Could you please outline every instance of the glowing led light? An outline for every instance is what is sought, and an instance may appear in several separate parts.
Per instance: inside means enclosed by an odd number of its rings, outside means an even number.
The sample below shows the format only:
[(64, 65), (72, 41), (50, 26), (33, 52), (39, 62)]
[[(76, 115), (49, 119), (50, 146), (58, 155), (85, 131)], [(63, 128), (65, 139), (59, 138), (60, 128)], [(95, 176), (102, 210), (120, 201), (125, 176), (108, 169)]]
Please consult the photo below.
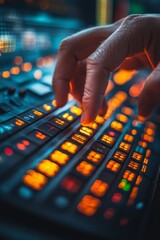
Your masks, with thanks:
[(115, 159), (123, 162), (126, 158), (127, 156), (127, 154), (119, 151), (116, 151), (114, 154), (113, 158), (115, 158)]
[(104, 155), (101, 154), (92, 150), (88, 153), (87, 158), (88, 160), (94, 162), (94, 163), (98, 163), (103, 159)]
[(60, 169), (59, 165), (55, 163), (50, 161), (51, 160), (45, 159), (44, 160), (40, 162), (37, 166), (37, 170), (42, 173), (48, 177), (53, 177), (58, 173)]
[(30, 170), (24, 175), (23, 180), (23, 182), (28, 186), (36, 190), (40, 190), (45, 186), (47, 182), (47, 178), (42, 174), (34, 170)]
[(10, 74), (16, 75), (20, 73), (20, 68), (18, 67), (12, 67), (10, 71), (12, 73)]
[(94, 170), (95, 168), (92, 164), (88, 163), (85, 161), (81, 161), (77, 166), (76, 168), (77, 172), (78, 172), (83, 175), (86, 176), (90, 176)]
[(96, 212), (98, 208), (101, 204), (101, 201), (95, 197), (94, 197), (90, 195), (85, 195), (79, 203), (77, 207), (77, 210), (83, 214), (87, 216), (93, 216)]
[(111, 125), (111, 129), (112, 128), (118, 131), (122, 131), (123, 130), (123, 126), (122, 123), (121, 123), (117, 121), (112, 121)]
[(41, 79), (42, 75), (42, 71), (38, 69), (34, 71), (34, 78), (38, 80)]
[(68, 141), (67, 141), (65, 142), (61, 145), (61, 147), (62, 149), (69, 152), (70, 153), (75, 154), (78, 150), (78, 146), (75, 144)]
[(92, 193), (96, 196), (98, 197), (102, 197), (106, 192), (109, 186), (109, 184), (104, 182), (100, 180), (96, 180), (92, 185), (90, 189), (91, 193)]
[(134, 137), (133, 136), (129, 134), (125, 134), (124, 139), (126, 141), (130, 143), (132, 143), (134, 139)]
[(119, 85), (123, 85), (132, 79), (133, 77), (137, 72), (136, 70), (128, 70), (122, 69), (120, 70), (116, 73), (114, 74), (113, 79), (115, 83)]
[(10, 76), (10, 72), (8, 71), (3, 71), (2, 73), (2, 77), (5, 78), (9, 78)]
[(55, 150), (54, 152), (50, 154), (50, 159), (55, 162), (61, 165), (65, 165), (69, 160), (70, 158), (68, 154), (64, 153), (59, 150)]
[(82, 113), (82, 109), (76, 106), (72, 106), (70, 109), (70, 112), (78, 116), (80, 116)]
[(5, 155), (10, 157), (13, 156), (14, 152), (13, 152), (12, 148), (8, 147), (7, 146), (4, 150)]
[(112, 171), (113, 172), (118, 172), (121, 166), (121, 164), (116, 162), (117, 161), (111, 160), (110, 159), (106, 166), (106, 168)]
[(25, 62), (27, 63), (23, 63), (21, 67), (22, 71), (27, 72), (31, 71), (32, 67), (32, 64), (29, 62)]
[(128, 121), (128, 117), (126, 115), (119, 113), (115, 116), (117, 117), (115, 118), (121, 122), (126, 123)]
[(47, 104), (43, 104), (43, 106), (44, 110), (48, 112), (52, 110), (52, 107), (51, 106)]
[(20, 56), (16, 56), (14, 60), (15, 64), (18, 65), (22, 64), (23, 60), (24, 59)]
[(120, 193), (114, 193), (114, 195), (112, 197), (112, 202), (117, 203), (119, 203), (122, 199), (122, 194)]

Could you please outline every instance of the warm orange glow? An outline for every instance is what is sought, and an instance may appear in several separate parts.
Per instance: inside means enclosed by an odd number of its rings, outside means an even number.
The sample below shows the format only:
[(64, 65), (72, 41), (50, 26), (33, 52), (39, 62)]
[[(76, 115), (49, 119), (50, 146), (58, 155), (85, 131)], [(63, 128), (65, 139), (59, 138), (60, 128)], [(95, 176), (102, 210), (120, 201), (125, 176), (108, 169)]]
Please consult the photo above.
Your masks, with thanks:
[(111, 126), (110, 124), (111, 128), (112, 128), (116, 130), (116, 131), (120, 131), (120, 133), (123, 129), (123, 127), (122, 123), (121, 123), (117, 121), (112, 121)]
[(55, 162), (61, 165), (65, 165), (69, 160), (70, 158), (68, 154), (64, 153), (59, 150), (55, 150), (54, 152), (50, 154), (50, 159)]
[(146, 155), (145, 155), (148, 159), (150, 157), (151, 153), (151, 149), (147, 149), (146, 151)]
[(132, 129), (131, 132), (132, 135), (136, 135), (137, 134), (137, 130), (136, 129)]
[(93, 131), (93, 130), (87, 127), (83, 126), (81, 126), (81, 129), (80, 127), (79, 132), (85, 135), (90, 137), (91, 135), (92, 137)]
[(144, 158), (143, 163), (147, 165), (149, 161), (149, 159), (148, 158)]
[(98, 124), (96, 122), (92, 122), (89, 126), (91, 128), (95, 130), (99, 129), (98, 128)]
[(140, 146), (143, 148), (147, 148), (147, 142), (143, 141), (139, 141), (138, 144)]
[(145, 129), (145, 133), (149, 135), (150, 136), (154, 136), (155, 132), (155, 130), (151, 128), (150, 129), (149, 127)]
[(70, 122), (74, 120), (74, 117), (70, 114), (67, 112), (63, 114), (62, 117), (63, 118)]
[(92, 185), (90, 189), (91, 193), (98, 197), (102, 197), (106, 192), (109, 187), (109, 184), (104, 182), (100, 180), (95, 180), (95, 181)]
[(125, 134), (124, 139), (126, 141), (130, 143), (133, 142), (134, 138), (133, 136), (129, 134)]
[(105, 120), (102, 116), (98, 115), (97, 114), (95, 121), (95, 122), (99, 124), (103, 124), (105, 121)]
[(143, 164), (141, 170), (141, 172), (145, 173), (147, 169), (147, 165)]
[(128, 153), (129, 152), (131, 148), (131, 144), (123, 142), (121, 142), (119, 146), (119, 150), (120, 149)]
[(40, 117), (44, 115), (43, 113), (39, 111), (34, 109), (33, 111), (34, 115), (35, 115), (39, 117)]
[(46, 139), (47, 136), (41, 132), (37, 131), (36, 134), (36, 136), (37, 138), (42, 140)]
[(50, 161), (51, 160), (44, 159), (44, 160), (40, 162), (37, 166), (37, 170), (42, 173), (48, 177), (53, 177), (58, 173), (60, 169), (59, 165), (55, 163)]
[(114, 144), (115, 140), (116, 139), (106, 134), (103, 134), (101, 138), (101, 140), (102, 142), (107, 144), (111, 146)]
[(108, 164), (107, 162), (106, 168), (114, 172), (118, 172), (121, 166), (121, 164), (116, 162), (116, 161), (113, 160), (109, 160)]
[(134, 174), (136, 173), (129, 171), (131, 170), (126, 170), (123, 175), (123, 178), (127, 180), (129, 182), (133, 182), (134, 179), (136, 175)]
[(56, 107), (57, 107), (57, 105), (56, 100), (53, 100), (52, 103), (53, 106)]
[(126, 159), (127, 155), (128, 154), (118, 151), (116, 151), (113, 157), (114, 158), (117, 160), (118, 160), (122, 162)]
[(152, 143), (154, 141), (154, 137), (147, 134), (142, 134), (142, 139), (145, 141)]
[(91, 164), (86, 162), (86, 161), (82, 161), (77, 165), (76, 169), (78, 173), (79, 172), (81, 175), (86, 176), (90, 176), (94, 170), (96, 168)]
[(12, 73), (10, 74), (16, 75), (20, 73), (20, 68), (18, 67), (12, 67), (10, 71)]
[(133, 161), (130, 161), (128, 165), (128, 167), (132, 169), (137, 171), (138, 170), (140, 165), (137, 163)]
[(133, 76), (138, 72), (135, 70), (128, 70), (122, 69), (120, 70), (114, 74), (113, 79), (115, 83), (119, 85), (123, 85), (129, 81), (132, 80)]
[(87, 142), (87, 138), (85, 136), (78, 134), (77, 135), (76, 133), (72, 135), (71, 139), (79, 143), (79, 144), (83, 144), (81, 145), (85, 144), (86, 140)]
[(27, 72), (31, 71), (32, 67), (32, 64), (29, 62), (25, 62), (27, 63), (23, 63), (21, 67), (22, 71)]
[(23, 182), (28, 186), (34, 189), (35, 190), (40, 190), (45, 186), (47, 182), (47, 178), (42, 174), (34, 170), (30, 170), (26, 173), (28, 174), (25, 174), (23, 178)]
[(106, 89), (105, 94), (106, 95), (113, 89), (115, 85), (113, 81), (109, 79), (108, 84)]
[(80, 116), (82, 113), (82, 109), (76, 106), (72, 106), (70, 109), (70, 112), (78, 116)]
[(128, 116), (132, 116), (133, 114), (133, 110), (131, 108), (127, 107), (122, 107), (122, 113), (126, 114)]
[(88, 160), (94, 162), (94, 163), (98, 163), (103, 159), (104, 155), (101, 154), (92, 150), (88, 153), (87, 158)]
[(75, 144), (71, 142), (67, 141), (65, 141), (61, 146), (62, 149), (70, 153), (75, 154), (78, 150), (78, 146)]
[(135, 185), (138, 185), (136, 186), (140, 185), (141, 181), (142, 183), (143, 177), (140, 175), (139, 174), (136, 180)]
[(98, 208), (101, 204), (101, 201), (98, 199), (90, 195), (85, 195), (79, 203), (77, 207), (78, 211), (87, 216), (93, 216), (96, 212)]
[(52, 107), (51, 106), (47, 104), (43, 104), (43, 109), (48, 112), (52, 110)]
[(134, 202), (137, 196), (138, 192), (138, 187), (133, 187), (133, 188), (130, 194), (127, 204), (129, 206), (133, 205)]
[(26, 123), (24, 121), (17, 118), (16, 117), (15, 125), (20, 126), (22, 126)]
[(2, 77), (5, 78), (9, 78), (10, 76), (10, 72), (8, 71), (3, 71), (2, 73)]
[(139, 96), (144, 86), (144, 81), (142, 81), (137, 83), (136, 83), (131, 86), (129, 90), (129, 93), (131, 97), (135, 97), (135, 98)]
[(116, 115), (116, 119), (123, 123), (127, 123), (128, 119), (128, 117), (126, 115), (119, 113)]
[(132, 159), (133, 159), (137, 161), (141, 161), (143, 157), (142, 154), (135, 152), (134, 151), (132, 155)]

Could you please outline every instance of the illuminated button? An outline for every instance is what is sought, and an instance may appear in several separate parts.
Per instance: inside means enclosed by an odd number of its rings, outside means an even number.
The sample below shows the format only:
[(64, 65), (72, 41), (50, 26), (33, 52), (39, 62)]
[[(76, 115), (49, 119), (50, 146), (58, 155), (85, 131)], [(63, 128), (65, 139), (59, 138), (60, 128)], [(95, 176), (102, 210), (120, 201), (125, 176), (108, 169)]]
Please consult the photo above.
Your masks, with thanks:
[(116, 119), (123, 123), (127, 123), (128, 121), (128, 117), (126, 115), (119, 113), (116, 115)]
[(147, 134), (151, 136), (154, 136), (155, 134), (155, 130), (151, 128), (147, 127), (149, 128), (145, 128), (144, 132)]
[(64, 189), (72, 193), (77, 193), (80, 189), (82, 184), (80, 180), (75, 177), (69, 175), (67, 176), (62, 180), (61, 185)]
[(133, 182), (136, 176), (137, 175), (133, 172), (129, 170), (125, 170), (124, 175), (123, 173), (123, 178), (127, 180), (129, 182)]
[(127, 202), (128, 207), (129, 206), (133, 205), (138, 194), (138, 192), (139, 188), (135, 186), (135, 188), (134, 186), (130, 194), (129, 198)]
[(27, 125), (29, 124), (24, 121), (18, 118), (13, 118), (5, 122), (0, 124), (0, 139), (2, 139), (4, 137), (11, 135), (11, 134), (16, 132), (22, 129), (27, 126), (29, 126)]
[(118, 185), (118, 188), (122, 189), (123, 191), (128, 192), (130, 190), (131, 186), (131, 185), (126, 179), (122, 179)]
[(21, 186), (18, 190), (18, 192), (19, 196), (25, 199), (30, 199), (33, 195), (33, 191), (29, 188), (25, 186)]
[(137, 130), (135, 129), (133, 129), (129, 132), (134, 136), (137, 134)]
[(66, 127), (70, 124), (65, 120), (63, 118), (63, 120), (59, 118), (55, 117), (49, 120), (49, 121), (55, 125), (57, 127), (61, 129), (67, 128)]
[(145, 157), (143, 161), (143, 163), (147, 165), (149, 161), (149, 159)]
[(86, 155), (87, 160), (88, 160), (94, 163), (100, 163), (104, 157), (105, 156), (95, 151), (91, 150), (91, 152), (90, 150), (87, 156)]
[(120, 151), (116, 151), (113, 156), (113, 158), (122, 162), (125, 161), (126, 157), (127, 159), (127, 154)]
[(112, 121), (111, 125), (110, 126), (111, 128), (117, 130), (115, 131), (120, 131), (120, 133), (123, 129), (123, 127), (122, 123), (121, 123), (117, 121)]
[(133, 152), (132, 157), (132, 159), (138, 161), (138, 162), (142, 161), (143, 157), (143, 155), (139, 153), (135, 152)]
[(142, 134), (142, 139), (145, 141), (152, 143), (154, 141), (154, 137), (147, 134)]
[(90, 128), (83, 126), (81, 126), (78, 131), (83, 134), (89, 137), (90, 137), (94, 134), (94, 130)]
[(121, 164), (113, 160), (109, 160), (109, 161), (106, 166), (107, 169), (115, 173), (117, 173), (120, 169), (121, 168)]
[(59, 150), (56, 150), (50, 154), (50, 159), (55, 162), (61, 165), (65, 165), (69, 160), (70, 158), (68, 154), (64, 153)]
[(56, 135), (60, 130), (60, 129), (51, 124), (47, 122), (44, 123), (39, 126), (38, 127), (39, 130), (41, 130), (48, 135), (52, 137)]
[(29, 123), (32, 123), (36, 121), (44, 116), (44, 113), (39, 110), (35, 109), (31, 109), (33, 110), (30, 110), (26, 112), (19, 115), (20, 118)]
[(111, 147), (113, 146), (115, 142), (115, 138), (108, 135), (109, 134), (104, 134), (99, 138), (100, 142), (101, 142)]
[(90, 189), (91, 193), (98, 197), (102, 197), (106, 192), (109, 187), (109, 184), (105, 182), (104, 182), (101, 180), (95, 180), (95, 181), (92, 185)]
[(138, 145), (143, 148), (147, 148), (147, 144), (148, 145), (146, 141), (140, 141), (139, 140)]
[(56, 109), (55, 108), (51, 103), (46, 103), (40, 106), (38, 106), (38, 108), (39, 110), (45, 112), (43, 113), (47, 114), (51, 112)]
[(95, 197), (94, 197), (90, 195), (85, 195), (79, 203), (77, 207), (77, 210), (81, 213), (87, 216), (93, 216), (96, 212), (98, 208), (101, 204), (101, 201)]
[(75, 154), (79, 149), (78, 145), (75, 144), (71, 142), (67, 141), (66, 141), (61, 145), (61, 149), (62, 149), (72, 154)]
[(149, 122), (149, 120), (146, 124), (146, 126), (155, 130), (156, 129), (156, 125), (152, 122)]
[(47, 177), (46, 177), (42, 174), (34, 170), (30, 170), (24, 175), (23, 180), (23, 182), (28, 186), (34, 189), (35, 190), (41, 190), (47, 183)]
[(80, 134), (76, 133), (74, 133), (71, 137), (71, 139), (82, 145), (84, 145), (88, 139), (88, 138)]
[(147, 165), (146, 164), (142, 164), (141, 171), (143, 173), (145, 173), (147, 170)]
[(134, 139), (134, 137), (133, 136), (129, 134), (125, 134), (124, 139), (126, 141), (130, 143), (132, 143)]
[(38, 144), (42, 144), (48, 141), (50, 138), (49, 136), (45, 134), (38, 130), (33, 130), (33, 131), (27, 134), (27, 136), (31, 139), (33, 139), (31, 140)]
[(150, 157), (151, 153), (151, 149), (147, 149), (146, 151), (146, 155), (145, 155), (147, 158)]
[(115, 195), (112, 196), (112, 201), (113, 203), (117, 203), (121, 202), (122, 198), (122, 194), (117, 192), (113, 194)]
[(133, 116), (133, 110), (131, 108), (127, 107), (122, 107), (122, 111), (121, 109), (122, 113), (123, 113), (127, 115), (128, 116)]
[(138, 171), (140, 167), (140, 164), (136, 163), (138, 162), (131, 161), (128, 163), (128, 167), (132, 169), (133, 170)]
[(52, 177), (57, 176), (55, 175), (59, 172), (60, 168), (59, 165), (46, 159), (42, 160), (37, 166), (37, 170), (42, 173), (48, 177)]
[(78, 116), (80, 116), (82, 113), (82, 109), (76, 106), (72, 106), (70, 109), (70, 112)]
[(110, 150), (110, 148), (109, 147), (104, 145), (99, 142), (97, 142), (97, 141), (93, 143), (91, 147), (93, 150), (104, 155), (108, 155), (107, 154)]
[(85, 176), (89, 177), (93, 172), (95, 169), (95, 167), (91, 164), (86, 162), (86, 161), (82, 161), (77, 165), (76, 170), (77, 172), (84, 176)]
[(99, 129), (99, 125), (95, 122), (92, 123), (88, 126), (92, 129), (97, 130)]
[(138, 176), (135, 182), (135, 185), (138, 186), (140, 185), (143, 179), (143, 176), (142, 175), (138, 175)]
[(131, 148), (131, 144), (125, 142), (121, 142), (119, 146), (119, 149), (125, 151), (123, 152), (129, 153), (129, 152)]
[(60, 114), (59, 117), (69, 122), (73, 122), (76, 118), (71, 114), (68, 112), (67, 112)]
[(101, 125), (105, 122), (105, 119), (101, 116), (97, 115), (95, 121), (97, 123)]
[(32, 152), (37, 149), (38, 145), (35, 144), (30, 141), (29, 139), (25, 138), (19, 138), (19, 140), (18, 141), (14, 141), (12, 144), (13, 148), (19, 152), (20, 152), (25, 155), (28, 155)]

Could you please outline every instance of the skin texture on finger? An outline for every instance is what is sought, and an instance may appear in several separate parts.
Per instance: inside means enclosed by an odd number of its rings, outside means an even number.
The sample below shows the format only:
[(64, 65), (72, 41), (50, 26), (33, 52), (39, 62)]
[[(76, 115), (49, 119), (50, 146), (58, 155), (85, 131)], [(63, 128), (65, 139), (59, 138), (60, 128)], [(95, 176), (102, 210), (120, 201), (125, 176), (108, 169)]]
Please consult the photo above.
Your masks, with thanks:
[(159, 63), (152, 73), (149, 75), (146, 81), (143, 89), (141, 93), (139, 98), (138, 111), (139, 116), (145, 119), (149, 118), (156, 106), (160, 105), (160, 63)]
[[(57, 107), (60, 107), (64, 105), (67, 101), (70, 90), (69, 82), (73, 79), (76, 68), (79, 61), (83, 61), (85, 59), (111, 34), (115, 31), (122, 21), (122, 20), (110, 25), (101, 27), (90, 28), (86, 30), (81, 31), (63, 40), (59, 48), (57, 60), (55, 69), (53, 77), (53, 90), (55, 94), (55, 96)], [(78, 98), (81, 94), (81, 92), (77, 93)], [(76, 83), (73, 83), (73, 89), (75, 84)]]
[[(154, 52), (150, 52), (152, 44), (155, 43), (155, 39), (160, 42), (160, 34), (157, 35), (158, 27), (160, 27), (160, 23), (160, 18), (156, 19), (155, 15), (149, 14), (147, 18), (146, 15), (132, 15), (124, 19), (122, 23), (114, 33), (97, 48), (97, 49), (88, 59), (87, 75), (86, 80), (82, 105), (84, 111), (84, 115), (82, 115), (82, 122), (89, 124), (94, 118), (98, 112), (98, 108), (101, 104), (102, 98), (101, 94), (103, 94), (109, 74), (109, 72), (113, 71), (118, 68), (124, 61), (127, 58), (143, 52), (145, 53), (152, 67), (153, 67), (157, 60), (157, 52), (155, 58), (154, 58)], [(153, 31), (153, 27), (156, 20), (159, 22), (159, 25), (156, 25), (157, 29)], [(151, 59), (154, 59), (153, 63), (152, 65)], [(153, 38), (153, 43), (151, 42)], [(159, 56), (160, 59), (160, 53)]]
[(106, 89), (110, 72), (114, 70), (120, 66), (126, 57), (139, 53), (143, 51), (143, 42), (141, 33), (142, 31), (141, 27), (143, 27), (139, 23), (139, 19), (136, 21), (131, 18), (126, 22), (119, 27), (109, 38), (102, 43), (92, 55), (88, 58), (87, 65), (87, 73), (83, 99), (82, 103), (83, 111), (81, 122), (84, 124), (90, 124), (94, 119), (98, 113), (101, 106), (104, 92), (105, 88)]

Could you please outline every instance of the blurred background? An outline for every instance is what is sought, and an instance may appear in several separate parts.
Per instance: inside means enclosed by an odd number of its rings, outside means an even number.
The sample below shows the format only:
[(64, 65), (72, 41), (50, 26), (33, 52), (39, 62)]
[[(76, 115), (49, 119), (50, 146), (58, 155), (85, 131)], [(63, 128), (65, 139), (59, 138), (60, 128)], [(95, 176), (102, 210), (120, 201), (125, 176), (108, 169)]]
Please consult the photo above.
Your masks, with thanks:
[[(1, 76), (4, 78), (9, 78), (11, 74), (14, 75), (18, 74), (20, 70), (26, 71), (30, 71), (32, 67), (31, 62), (35, 62), (36, 66), (40, 68), (40, 66), (52, 64), (53, 58), (49, 58), (50, 54), (56, 53), (61, 40), (65, 37), (73, 33), (85, 28), (98, 25), (103, 25), (111, 23), (129, 14), (138, 13), (160, 13), (160, 0), (0, 0), (0, 48)], [(35, 77), (40, 78), (42, 74), (41, 71), (37, 72)], [(21, 65), (21, 69), (17, 67)]]

